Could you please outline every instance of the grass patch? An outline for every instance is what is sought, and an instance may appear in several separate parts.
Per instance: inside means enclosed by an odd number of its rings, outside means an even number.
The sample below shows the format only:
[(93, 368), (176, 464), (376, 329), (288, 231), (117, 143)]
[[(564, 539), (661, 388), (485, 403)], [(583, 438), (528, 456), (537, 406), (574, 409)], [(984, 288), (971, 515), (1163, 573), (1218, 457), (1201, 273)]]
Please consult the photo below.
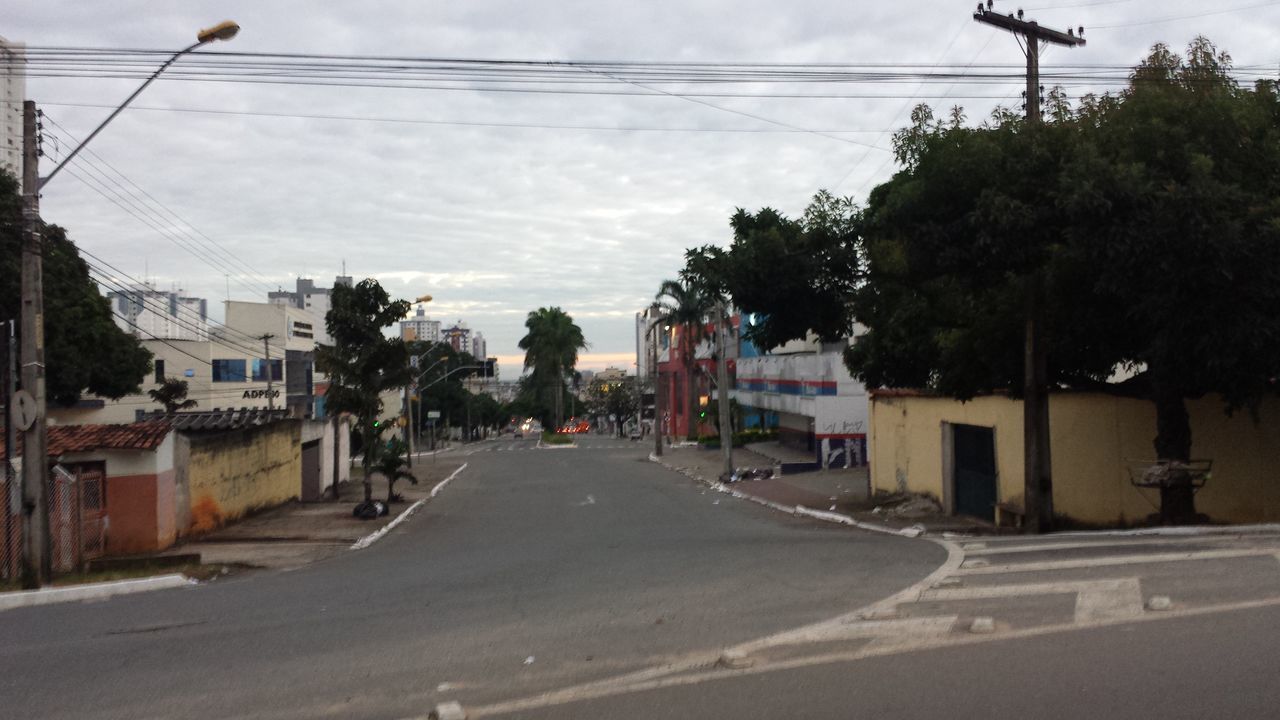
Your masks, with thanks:
[(569, 445), (573, 444), (573, 439), (571, 435), (550, 432), (544, 430), (542, 434), (542, 443), (552, 445)]
[[(222, 574), (223, 565), (219, 564), (210, 565), (193, 563), (175, 566), (159, 566), (143, 565), (134, 567), (92, 572), (76, 572), (57, 575), (52, 579), (51, 586), (56, 587), (142, 578), (167, 574), (180, 573), (190, 578), (205, 581)], [(0, 592), (16, 591), (22, 589), (20, 581), (0, 581)]]

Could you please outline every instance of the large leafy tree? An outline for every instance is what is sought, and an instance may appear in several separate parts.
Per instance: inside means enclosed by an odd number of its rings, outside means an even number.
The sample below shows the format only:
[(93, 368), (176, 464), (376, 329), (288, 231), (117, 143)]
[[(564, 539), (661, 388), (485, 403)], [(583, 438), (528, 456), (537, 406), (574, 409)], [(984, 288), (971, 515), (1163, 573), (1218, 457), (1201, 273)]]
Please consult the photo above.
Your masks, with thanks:
[[(852, 297), (858, 318), (870, 331), (846, 354), (851, 370), (871, 386), (924, 386), (958, 398), (1021, 387), (1022, 308), (1030, 277), (1044, 277), (1049, 380), (1053, 386), (1096, 389), (1150, 399), (1157, 414), (1156, 457), (1164, 462), (1190, 460), (1192, 436), (1184, 400), (1212, 393), (1223, 396), (1228, 410), (1256, 406), (1280, 374), (1280, 124), (1280, 107), (1273, 82), (1247, 90), (1232, 81), (1228, 57), (1198, 38), (1184, 60), (1158, 45), (1137, 69), (1129, 88), (1118, 96), (1085, 99), (1074, 113), (1057, 97), (1047, 124), (1031, 126), (1004, 112), (980, 129), (934, 121), (927, 108), (918, 108), (911, 128), (896, 137), (902, 172), (872, 192), (862, 228), (870, 274)], [(1169, 523), (1194, 519), (1193, 491), (1186, 476), (1162, 489), (1162, 514)], [(1136, 374), (1124, 383), (1108, 382), (1119, 367)]]
[(634, 418), (640, 407), (639, 388), (634, 379), (610, 380), (595, 378), (588, 385), (584, 394), (584, 402), (589, 412), (595, 415), (613, 416), (616, 420), (615, 433), (621, 437), (623, 424), (630, 418)]
[(349, 413), (354, 417), (356, 430), (361, 439), (364, 476), (364, 499), (367, 504), (372, 500), (371, 472), (382, 449), (377, 424), (382, 411), (381, 393), (405, 386), (410, 381), (409, 352), (404, 340), (384, 337), (383, 332), (405, 316), (410, 306), (406, 300), (393, 300), (375, 279), (366, 279), (353, 286), (336, 285), (332, 292), (330, 309), (326, 316), (326, 328), (335, 343), (317, 346), (316, 367), (327, 375), (330, 383), (326, 395), (326, 411), (334, 414)]
[(762, 348), (772, 348), (791, 340), (806, 338), (810, 332), (829, 342), (849, 336), (853, 323), (849, 299), (863, 276), (856, 206), (850, 198), (840, 198), (824, 190), (816, 194), (800, 219), (792, 219), (767, 206), (753, 214), (739, 208), (730, 220), (734, 238), (727, 249), (709, 244), (686, 252), (686, 267), (682, 274), (694, 284), (708, 289), (713, 296), (730, 297), (740, 311), (759, 315), (759, 321), (746, 329), (746, 337)]
[(659, 306), (659, 323), (680, 327), (679, 342), (680, 357), (685, 370), (686, 384), (687, 415), (686, 440), (696, 440), (698, 435), (695, 419), (698, 405), (696, 393), (696, 351), (698, 344), (708, 336), (707, 329), (708, 316), (715, 310), (715, 288), (689, 276), (678, 280), (667, 280), (662, 283), (656, 296)]
[[(54, 403), (72, 405), (85, 393), (112, 399), (139, 392), (141, 384), (151, 369), (151, 353), (114, 323), (109, 301), (100, 294), (75, 246), (61, 227), (46, 224), (41, 228), (44, 246), (43, 267), (46, 385), (48, 397)], [(21, 310), (21, 262), (22, 234), (21, 201), (16, 180), (8, 172), (0, 171), (0, 320), (19, 319)]]
[(574, 323), (571, 317), (558, 307), (543, 307), (529, 313), (526, 320), (527, 333), (519, 342), (518, 346), (526, 352), (524, 367), (532, 370), (530, 383), (540, 397), (548, 397), (552, 400), (551, 414), (555, 428), (563, 424), (565, 386), (574, 371), (579, 351), (588, 347), (581, 329)]

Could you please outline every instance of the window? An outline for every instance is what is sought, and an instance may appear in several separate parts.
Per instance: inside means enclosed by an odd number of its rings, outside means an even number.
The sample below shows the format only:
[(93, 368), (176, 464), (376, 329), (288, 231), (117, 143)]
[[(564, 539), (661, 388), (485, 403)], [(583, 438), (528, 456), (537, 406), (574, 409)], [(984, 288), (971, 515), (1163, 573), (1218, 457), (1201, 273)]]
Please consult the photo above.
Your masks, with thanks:
[(157, 359), (154, 361), (155, 377), (155, 383), (163, 383), (165, 379), (165, 361), (162, 359)]
[[(266, 360), (262, 359), (253, 359), (253, 372), (252, 379), (255, 381), (265, 381), (268, 379), (265, 371), (266, 365)], [(276, 382), (283, 381), (283, 371), (282, 360), (273, 358), (270, 362), (271, 370), (271, 380)]]
[(212, 363), (212, 382), (243, 382), (247, 380), (246, 371), (246, 359), (214, 359)]

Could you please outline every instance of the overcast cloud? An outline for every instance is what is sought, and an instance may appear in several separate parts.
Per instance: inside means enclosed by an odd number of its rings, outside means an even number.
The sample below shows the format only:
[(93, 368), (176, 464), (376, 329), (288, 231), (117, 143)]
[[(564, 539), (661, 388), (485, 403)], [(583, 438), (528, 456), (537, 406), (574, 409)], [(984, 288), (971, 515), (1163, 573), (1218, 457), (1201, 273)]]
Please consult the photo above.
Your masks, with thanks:
[[(685, 247), (729, 241), (728, 218), (736, 207), (772, 206), (795, 215), (821, 187), (858, 198), (892, 173), (889, 131), (904, 125), (913, 95), (936, 106), (964, 105), (970, 118), (983, 118), (998, 100), (967, 95), (997, 95), (1016, 107), (1021, 85), (853, 85), (840, 91), (902, 95), (891, 99), (715, 99), (716, 104), (808, 129), (840, 132), (845, 141), (799, 132), (673, 97), (579, 96), (159, 81), (92, 143), (95, 153), (255, 270), (255, 281), (229, 280), (232, 299), (263, 300), (261, 282), (290, 289), (299, 275), (328, 285), (343, 265), (357, 278), (374, 276), (397, 296), (435, 295), (428, 314), (447, 321), (463, 319), (484, 333), (509, 378), (517, 371), (524, 316), (538, 306), (559, 305), (576, 318), (590, 343), (583, 367), (632, 366), (634, 314), (681, 265)], [(879, 3), (732, 0), (719, 2), (158, 2), (42, 0), (8, 7), (0, 35), (35, 46), (182, 48), (198, 29), (231, 18), (244, 28), (236, 39), (211, 50), (564, 60), (673, 60), (763, 62), (1019, 63), (1023, 58), (1012, 36), (972, 21), (973, 3), (925, 0)], [(1280, 3), (1041, 0), (1024, 6), (1045, 26), (1086, 26), (1087, 48), (1049, 50), (1041, 61), (1132, 65), (1158, 40), (1180, 50), (1199, 32), (1233, 54), (1237, 65), (1278, 65)], [(215, 308), (226, 295), (228, 280), (65, 173), (44, 190), (43, 217), (67, 227), (80, 245), (128, 273), (209, 298)], [(110, 110), (76, 105), (115, 105), (138, 85), (135, 80), (31, 79), (27, 92), (59, 126), (83, 138)], [(157, 108), (398, 119), (394, 122), (190, 113)], [(427, 124), (421, 121), (603, 127), (628, 130), (584, 130)], [(1198, 18), (1130, 25), (1232, 8), (1248, 8)], [(799, 86), (772, 86), (775, 92), (802, 92)]]

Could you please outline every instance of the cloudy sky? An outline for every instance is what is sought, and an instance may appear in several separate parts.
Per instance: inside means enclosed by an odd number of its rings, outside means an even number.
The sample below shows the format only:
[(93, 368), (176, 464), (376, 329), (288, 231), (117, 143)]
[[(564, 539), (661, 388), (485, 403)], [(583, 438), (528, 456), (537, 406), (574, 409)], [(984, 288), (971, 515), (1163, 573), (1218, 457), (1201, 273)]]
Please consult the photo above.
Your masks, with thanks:
[[(485, 92), (468, 82), (441, 89), (183, 81), (176, 78), (155, 83), (90, 146), (89, 167), (75, 163), (44, 190), (43, 216), (68, 228), (81, 246), (128, 275), (209, 298), (215, 308), (226, 298), (263, 301), (266, 286), (290, 289), (299, 275), (329, 284), (345, 262), (348, 274), (379, 279), (394, 296), (435, 295), (429, 315), (482, 330), (510, 378), (522, 359), (516, 346), (529, 310), (557, 304), (579, 321), (590, 344), (582, 367), (631, 366), (634, 360), (633, 316), (681, 266), (685, 247), (729, 241), (728, 217), (738, 207), (799, 213), (820, 187), (860, 199), (894, 171), (889, 142), (916, 102), (962, 106), (978, 120), (996, 104), (1019, 105), (1017, 79), (982, 84), (910, 80), (893, 83), (754, 83), (730, 86), (595, 84), (593, 94)], [(9, 6), (0, 35), (33, 46), (181, 49), (201, 27), (232, 18), (244, 28), (236, 39), (208, 51), (563, 61), (683, 61), (737, 63), (885, 63), (954, 73), (976, 66), (1023, 63), (1013, 36), (972, 21), (973, 2), (913, 0), (877, 4), (764, 0), (657, 2), (371, 1), (357, 3), (44, 1)], [(1230, 52), (1238, 65), (1276, 69), (1280, 60), (1280, 1), (1032, 0), (1022, 7), (1045, 26), (1085, 26), (1087, 48), (1047, 50), (1041, 61), (1046, 72), (1058, 64), (1132, 65), (1158, 40), (1180, 49), (1199, 32)], [(68, 137), (83, 137), (139, 84), (135, 79), (31, 78), (27, 90), (49, 116), (46, 173)], [(168, 211), (136, 218), (91, 187), (96, 176), (98, 189), (127, 188), (140, 205), (142, 192)], [(995, 10), (1011, 12), (1020, 6), (1000, 1)]]

